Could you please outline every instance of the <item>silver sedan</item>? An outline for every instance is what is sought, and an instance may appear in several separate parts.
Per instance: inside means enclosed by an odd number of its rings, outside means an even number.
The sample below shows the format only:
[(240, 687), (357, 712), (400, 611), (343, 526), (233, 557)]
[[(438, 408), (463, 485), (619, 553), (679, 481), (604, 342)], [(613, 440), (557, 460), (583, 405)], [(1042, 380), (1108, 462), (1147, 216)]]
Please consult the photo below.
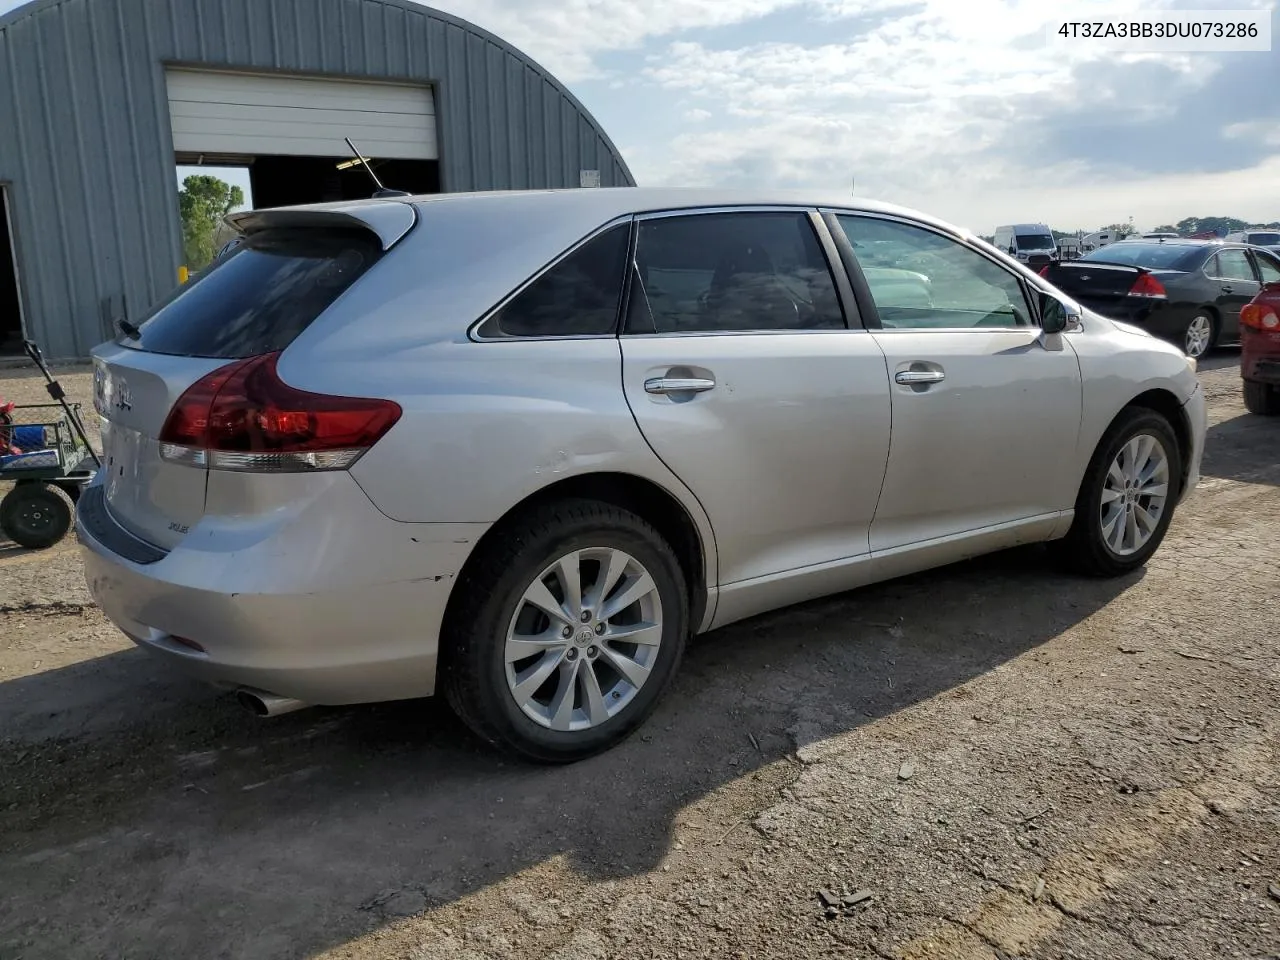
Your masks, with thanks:
[(89, 586), (104, 612), (141, 646), (269, 715), (301, 707), (444, 695), (483, 739), (538, 761), (573, 761), (618, 743), (648, 717), (676, 672), (688, 637), (765, 611), (1016, 545), (1047, 540), (1083, 573), (1114, 577), (1142, 565), (1160, 545), (1179, 501), (1196, 485), (1207, 419), (1194, 364), (1172, 346), (1080, 307), (1031, 272), (960, 229), (899, 207), (797, 196), (632, 188), (393, 199), (232, 214), (242, 241), (221, 261), (93, 355), (105, 464), (77, 504)]

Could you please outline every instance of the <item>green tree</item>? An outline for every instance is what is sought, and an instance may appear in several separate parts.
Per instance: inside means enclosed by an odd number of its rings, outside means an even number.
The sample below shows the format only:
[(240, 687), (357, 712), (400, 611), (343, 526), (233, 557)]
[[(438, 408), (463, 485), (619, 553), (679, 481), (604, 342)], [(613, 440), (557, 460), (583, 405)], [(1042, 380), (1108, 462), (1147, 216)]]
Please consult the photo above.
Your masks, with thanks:
[(184, 264), (193, 272), (203, 269), (214, 257), (214, 235), (221, 220), (226, 214), (244, 204), (243, 190), (210, 175), (193, 175), (185, 178), (179, 194), (179, 202), (183, 233)]
[(1178, 232), (1187, 235), (1206, 232), (1212, 232), (1221, 237), (1231, 232), (1246, 229), (1250, 224), (1246, 221), (1230, 217), (1188, 217), (1179, 221), (1177, 225)]

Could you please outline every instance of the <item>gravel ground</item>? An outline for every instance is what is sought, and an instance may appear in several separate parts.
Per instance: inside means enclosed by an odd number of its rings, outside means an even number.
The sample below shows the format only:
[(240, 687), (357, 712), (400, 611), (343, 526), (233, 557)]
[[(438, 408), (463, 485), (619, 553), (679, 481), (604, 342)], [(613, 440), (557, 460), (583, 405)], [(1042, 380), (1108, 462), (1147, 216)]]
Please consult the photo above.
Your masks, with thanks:
[[(434, 701), (309, 711), (260, 722), (132, 649), (88, 602), (73, 541), (38, 555), (0, 546), (0, 958), (403, 958), (407, 960), (832, 957), (961, 960), (1280, 957), (1280, 655), (1276, 560), (1280, 531), (1280, 425), (1243, 412), (1235, 357), (1225, 353), (1202, 366), (1213, 419), (1203, 481), (1146, 571), (1119, 582), (1079, 581), (1057, 573), (1038, 549), (1015, 551), (795, 608), (724, 629), (695, 643), (679, 681), (643, 734), (605, 756), (565, 769), (525, 768), (480, 751)], [(41, 391), (39, 380), (9, 375), (0, 394), (15, 399)], [(87, 402), (88, 375), (84, 368), (62, 373), (64, 385)]]

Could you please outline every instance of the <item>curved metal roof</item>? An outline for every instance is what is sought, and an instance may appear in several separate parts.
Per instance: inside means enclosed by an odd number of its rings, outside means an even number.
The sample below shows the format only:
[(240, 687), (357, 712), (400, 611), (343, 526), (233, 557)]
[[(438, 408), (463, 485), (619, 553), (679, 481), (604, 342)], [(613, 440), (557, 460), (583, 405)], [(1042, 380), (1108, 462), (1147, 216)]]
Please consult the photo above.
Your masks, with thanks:
[(165, 67), (432, 84), (439, 138), (438, 171), (441, 190), (452, 191), (577, 188), (584, 173), (597, 170), (601, 187), (634, 186), (635, 179), (610, 138), (577, 98), (536, 62), (498, 37), (458, 17), (406, 0), (34, 0), (0, 17), (0, 131), (0, 176), (13, 226), (25, 334), (43, 343), (50, 358), (84, 357), (118, 319), (138, 319), (173, 286), (183, 255)]
[[(411, 0), (359, 0), (364, 3), (371, 3), (397, 7), (411, 12), (426, 13), (438, 20), (458, 27), (500, 48), (509, 56), (521, 62), (539, 74), (561, 95), (566, 98), (591, 125), (596, 134), (604, 141), (623, 169), (627, 179), (634, 182), (633, 176), (615, 145), (591, 114), (572, 92), (532, 58), (499, 37), (459, 17)], [(32, 0), (0, 16), (0, 32), (19, 21), (53, 7), (68, 3), (74, 0)], [(113, 0), (92, 0), (96, 4), (102, 4)]]

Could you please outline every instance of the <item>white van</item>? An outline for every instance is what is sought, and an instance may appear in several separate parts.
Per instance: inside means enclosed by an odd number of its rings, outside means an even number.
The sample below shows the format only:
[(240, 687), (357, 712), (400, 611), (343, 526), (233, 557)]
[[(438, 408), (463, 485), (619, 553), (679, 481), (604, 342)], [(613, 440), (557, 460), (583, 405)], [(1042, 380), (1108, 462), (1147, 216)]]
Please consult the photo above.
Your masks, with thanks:
[(1225, 238), (1227, 242), (1237, 242), (1266, 248), (1274, 252), (1280, 253), (1280, 230), (1263, 227), (1255, 227), (1247, 230), (1229, 233)]
[(1058, 258), (1058, 248), (1052, 232), (1047, 225), (1035, 223), (1028, 223), (1001, 226), (997, 227), (994, 235), (993, 244), (999, 250), (1031, 266), (1041, 267)]

